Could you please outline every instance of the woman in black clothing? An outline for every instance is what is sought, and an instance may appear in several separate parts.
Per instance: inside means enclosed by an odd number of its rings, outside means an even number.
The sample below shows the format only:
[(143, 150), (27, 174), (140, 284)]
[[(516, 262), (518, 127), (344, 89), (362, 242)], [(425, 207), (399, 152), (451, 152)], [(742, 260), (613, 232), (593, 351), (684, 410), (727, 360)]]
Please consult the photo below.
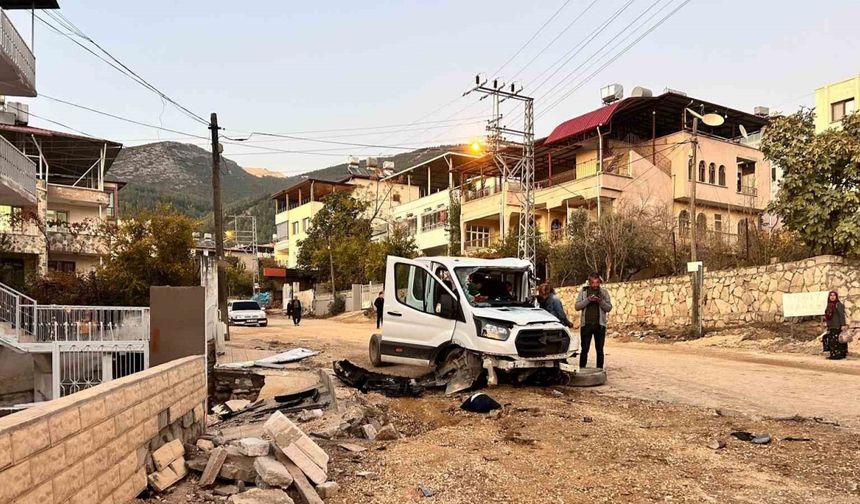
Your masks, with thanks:
[(828, 301), (824, 317), (827, 329), (827, 331), (824, 336), (824, 349), (830, 353), (827, 359), (844, 359), (847, 355), (847, 342), (840, 342), (840, 335), (844, 326), (846, 325), (846, 317), (844, 305), (839, 299), (837, 291), (831, 291), (828, 296)]

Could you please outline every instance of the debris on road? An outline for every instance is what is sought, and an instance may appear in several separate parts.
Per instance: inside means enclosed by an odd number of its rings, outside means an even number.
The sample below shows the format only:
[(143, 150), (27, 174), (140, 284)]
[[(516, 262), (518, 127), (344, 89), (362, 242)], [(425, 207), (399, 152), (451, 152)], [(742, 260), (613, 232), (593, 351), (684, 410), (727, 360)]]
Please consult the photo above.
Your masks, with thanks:
[(759, 435), (753, 438), (751, 441), (753, 444), (764, 445), (770, 444), (772, 440), (770, 436), (766, 434), (762, 434), (764, 435)]
[(799, 437), (789, 436), (781, 439), (785, 440), (783, 441), (802, 442), (810, 442), (814, 440), (812, 438), (804, 437)]
[(356, 476), (364, 478), (374, 480), (372, 479), (377, 479), (377, 475), (375, 472), (369, 471), (360, 471), (355, 473)]
[(324, 483), (327, 479), (327, 467), (329, 456), (282, 413), (275, 411), (263, 426), (277, 448), (276, 455), (282, 454), (300, 469), (308, 478), (316, 484)]
[(236, 445), (240, 453), (243, 455), (251, 457), (262, 457), (269, 454), (269, 443), (263, 439), (250, 437), (252, 438), (243, 438), (237, 441)]
[(225, 461), (227, 454), (225, 448), (219, 447), (214, 449), (211, 453), (200, 478), (199, 484), (202, 488), (213, 484), (218, 476)]
[(261, 367), (277, 369), (284, 369), (286, 364), (300, 361), (319, 354), (319, 351), (312, 350), (305, 348), (298, 348), (253, 361), (247, 361), (217, 364), (215, 369), (239, 369), (255, 367)]
[(227, 501), (230, 504), (294, 504), (294, 502), (283, 490), (277, 489), (261, 489), (255, 488), (230, 496)]
[(337, 493), (340, 488), (336, 482), (330, 481), (317, 486), (316, 489), (317, 494), (324, 500), (326, 500), (332, 497)]
[(716, 451), (725, 448), (726, 444), (725, 440), (721, 440), (717, 439), (719, 440), (713, 440), (709, 442), (707, 446), (711, 449)]
[(388, 424), (380, 428), (376, 436), (376, 440), (385, 441), (397, 440), (401, 438), (400, 434), (392, 424)]
[(460, 408), (466, 411), (485, 414), (491, 411), (501, 409), (501, 405), (491, 397), (484, 393), (476, 393), (468, 398), (461, 404)]
[(436, 494), (436, 492), (427, 488), (421, 483), (419, 483), (418, 488), (420, 491), (423, 497), (427, 498), (432, 497)]
[(415, 378), (404, 377), (373, 372), (362, 368), (347, 360), (340, 360), (333, 363), (334, 373), (344, 383), (359, 390), (364, 393), (371, 391), (377, 391), (389, 397), (404, 397), (408, 396), (415, 397), (420, 396), (424, 391), (425, 387), (419, 384)]
[(742, 441), (750, 442), (754, 444), (765, 445), (770, 444), (772, 439), (769, 435), (765, 434), (755, 434), (745, 431), (735, 431), (731, 433), (731, 436)]
[(367, 450), (367, 448), (356, 444), (348, 443), (342, 443), (338, 445), (338, 446), (349, 452), (354, 453), (358, 453), (363, 452)]
[(149, 485), (158, 492), (163, 492), (165, 491), (187, 475), (187, 470), (184, 457), (185, 451), (184, 446), (180, 440), (176, 439), (164, 445), (153, 452), (152, 455), (153, 464), (156, 471), (148, 475)]

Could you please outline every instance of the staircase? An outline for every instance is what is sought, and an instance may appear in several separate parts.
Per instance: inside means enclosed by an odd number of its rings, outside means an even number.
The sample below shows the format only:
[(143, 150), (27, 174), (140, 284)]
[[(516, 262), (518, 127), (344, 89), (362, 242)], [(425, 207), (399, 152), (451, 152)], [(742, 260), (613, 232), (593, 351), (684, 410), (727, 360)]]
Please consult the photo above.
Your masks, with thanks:
[(20, 353), (29, 352), (51, 352), (50, 346), (38, 344), (33, 332), (35, 315), (38, 304), (34, 299), (20, 292), (5, 284), (0, 283), (0, 344)]

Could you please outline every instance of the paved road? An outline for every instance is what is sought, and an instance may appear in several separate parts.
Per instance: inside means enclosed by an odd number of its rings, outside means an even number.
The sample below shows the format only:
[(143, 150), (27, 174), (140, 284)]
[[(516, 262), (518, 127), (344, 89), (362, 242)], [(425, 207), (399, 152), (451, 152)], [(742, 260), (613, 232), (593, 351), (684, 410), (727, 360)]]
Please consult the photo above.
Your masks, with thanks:
[(860, 428), (860, 360), (828, 361), (818, 356), (756, 353), (721, 349), (694, 348), (683, 344), (610, 343), (607, 352), (609, 383), (605, 390), (617, 394), (766, 416), (789, 416), (797, 414), (807, 417), (823, 417), (853, 428)]

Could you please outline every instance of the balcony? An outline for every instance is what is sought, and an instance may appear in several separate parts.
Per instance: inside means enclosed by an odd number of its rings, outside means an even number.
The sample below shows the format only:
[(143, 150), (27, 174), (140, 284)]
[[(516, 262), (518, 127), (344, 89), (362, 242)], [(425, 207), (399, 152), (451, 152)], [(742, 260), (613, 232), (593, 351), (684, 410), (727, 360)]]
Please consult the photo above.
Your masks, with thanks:
[(56, 229), (47, 231), (48, 246), (48, 250), (53, 253), (60, 253), (99, 256), (107, 254), (107, 244), (102, 236), (88, 232), (82, 232), (78, 233), (68, 230)]
[(22, 207), (35, 206), (37, 202), (36, 189), (36, 167), (34, 163), (4, 138), (0, 136), (0, 204), (9, 206)]
[[(464, 200), (462, 204), (461, 211), (465, 220), (473, 220), (498, 215), (502, 212), (502, 191), (500, 186), (490, 186), (484, 188), (464, 191)], [(522, 190), (518, 182), (506, 182), (507, 190), (504, 194), (506, 198), (504, 211), (506, 215), (520, 212), (522, 207)]]
[(85, 187), (48, 183), (48, 201), (55, 203), (64, 203), (82, 206), (107, 207), (110, 202), (108, 193), (97, 189)]
[(35, 84), (35, 58), (32, 52), (7, 16), (5, 12), (0, 11), (0, 95), (33, 97), (37, 96)]

